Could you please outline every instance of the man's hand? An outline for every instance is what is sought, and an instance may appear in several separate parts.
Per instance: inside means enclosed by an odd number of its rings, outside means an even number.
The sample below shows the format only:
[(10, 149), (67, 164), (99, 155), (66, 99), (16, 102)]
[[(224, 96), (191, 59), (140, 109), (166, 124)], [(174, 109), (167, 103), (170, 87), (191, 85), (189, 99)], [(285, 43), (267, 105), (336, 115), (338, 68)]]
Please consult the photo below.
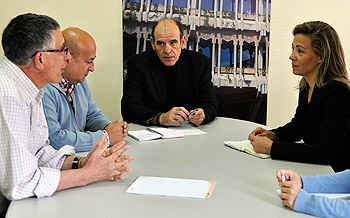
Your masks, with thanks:
[(118, 142), (123, 140), (126, 136), (128, 132), (129, 128), (127, 122), (126, 122), (119, 120), (120, 121), (115, 121), (112, 123), (106, 126), (105, 129), (107, 132), (109, 136), (110, 142), (111, 145), (115, 144)]
[(183, 125), (181, 124), (188, 120), (188, 118), (189, 112), (183, 107), (174, 107), (166, 113), (161, 114), (159, 118), (159, 121), (161, 125), (168, 126), (172, 124), (179, 125)]
[(105, 150), (108, 146), (107, 140), (104, 134), (97, 143), (93, 147), (88, 154), (86, 158), (81, 161), (81, 167), (87, 171), (87, 175), (91, 178), (92, 182), (100, 181), (109, 180), (123, 179), (122, 174), (125, 172), (129, 172), (128, 162), (135, 158), (131, 155), (122, 155), (130, 146), (125, 144), (125, 142), (123, 141), (116, 144), (107, 151)]
[(198, 108), (194, 110), (190, 110), (189, 121), (197, 126), (200, 126), (203, 121), (205, 117), (205, 114), (203, 109), (202, 108)]

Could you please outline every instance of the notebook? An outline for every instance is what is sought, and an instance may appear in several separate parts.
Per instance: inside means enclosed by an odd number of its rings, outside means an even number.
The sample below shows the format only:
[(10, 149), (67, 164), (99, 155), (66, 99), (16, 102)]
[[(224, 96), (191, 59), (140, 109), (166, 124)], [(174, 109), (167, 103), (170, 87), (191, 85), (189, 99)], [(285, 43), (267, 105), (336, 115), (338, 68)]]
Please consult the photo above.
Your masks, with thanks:
[(211, 195), (216, 185), (216, 181), (195, 180), (191, 179), (168, 178), (160, 177), (155, 177), (141, 176), (137, 178), (137, 179), (125, 192), (130, 194), (153, 195), (158, 196), (181, 197), (208, 199)]
[(263, 154), (255, 152), (255, 151), (249, 140), (244, 140), (240, 141), (224, 141), (225, 146), (229, 147), (233, 149), (238, 150), (263, 159), (270, 158), (270, 155), (266, 154)]
[(173, 130), (167, 128), (161, 127), (151, 127), (153, 128), (148, 128), (144, 130), (130, 131), (128, 133), (129, 136), (141, 142), (141, 141), (145, 141), (157, 139), (161, 138), (165, 139), (174, 138), (180, 138), (184, 137), (184, 134), (180, 132), (177, 132)]

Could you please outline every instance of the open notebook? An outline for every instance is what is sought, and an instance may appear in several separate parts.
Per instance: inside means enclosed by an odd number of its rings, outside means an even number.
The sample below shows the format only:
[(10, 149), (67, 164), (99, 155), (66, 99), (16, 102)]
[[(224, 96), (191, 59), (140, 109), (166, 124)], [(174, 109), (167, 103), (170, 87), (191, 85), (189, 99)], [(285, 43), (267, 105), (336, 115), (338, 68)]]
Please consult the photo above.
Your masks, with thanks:
[(243, 140), (241, 141), (224, 141), (225, 146), (241, 151), (242, 151), (249, 154), (263, 159), (270, 158), (270, 155), (258, 153), (256, 152), (255, 151), (249, 140)]
[(131, 137), (141, 142), (141, 141), (145, 141), (157, 139), (161, 138), (165, 139), (172, 138), (180, 138), (184, 137), (184, 134), (180, 132), (175, 131), (167, 128), (161, 127), (151, 127), (153, 128), (148, 128), (144, 130), (129, 131), (128, 134)]

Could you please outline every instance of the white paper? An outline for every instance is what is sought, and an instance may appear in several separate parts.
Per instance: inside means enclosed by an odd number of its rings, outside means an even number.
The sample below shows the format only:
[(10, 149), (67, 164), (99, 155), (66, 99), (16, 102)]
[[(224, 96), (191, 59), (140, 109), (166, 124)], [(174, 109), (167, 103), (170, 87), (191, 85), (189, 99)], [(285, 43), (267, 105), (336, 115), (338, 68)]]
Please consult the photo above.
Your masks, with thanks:
[(207, 134), (207, 133), (199, 129), (192, 126), (170, 126), (172, 127), (167, 127), (170, 129), (177, 132), (181, 133), (185, 136), (192, 135), (196, 135)]
[(144, 141), (151, 140), (159, 138), (161, 138), (161, 135), (160, 135), (156, 133), (145, 130), (138, 130), (136, 131), (130, 131), (129, 130), (128, 135), (131, 137), (139, 141)]
[(134, 194), (149, 195), (164, 196), (177, 197), (200, 198), (204, 200), (207, 195), (211, 185), (209, 181), (200, 180), (184, 179), (172, 178), (154, 177), (140, 176), (126, 191), (126, 193)]
[(164, 139), (173, 138), (179, 138), (184, 137), (184, 134), (183, 134), (179, 132), (174, 131), (170, 129), (162, 127), (151, 127), (146, 129), (146, 130), (153, 132), (159, 133), (162, 136), (160, 137)]

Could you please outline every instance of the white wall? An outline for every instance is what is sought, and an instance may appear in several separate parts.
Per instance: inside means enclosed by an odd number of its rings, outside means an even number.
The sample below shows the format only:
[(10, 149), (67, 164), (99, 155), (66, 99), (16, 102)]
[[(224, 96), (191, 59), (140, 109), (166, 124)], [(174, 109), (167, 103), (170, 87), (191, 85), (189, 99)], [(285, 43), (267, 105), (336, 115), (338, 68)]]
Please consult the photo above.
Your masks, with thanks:
[[(45, 14), (57, 20), (60, 24), (62, 30), (68, 27), (73, 26), (81, 28), (90, 33), (95, 39), (97, 46), (97, 57), (95, 63), (95, 71), (87, 77), (94, 98), (101, 109), (109, 119), (114, 120), (121, 118), (120, 111), (120, 105), (122, 85), (122, 1), (118, 0), (105, 0), (101, 1), (83, 0), (48, 0), (44, 1), (38, 0), (1, 0), (0, 27), (0, 32), (2, 32), (11, 19), (20, 14), (31, 12), (32, 13)], [(4, 55), (1, 47), (0, 56)]]
[(298, 85), (299, 77), (292, 75), (291, 62), (288, 58), (291, 52), (291, 46), (293, 38), (292, 31), (297, 24), (314, 20), (320, 20), (329, 24), (338, 32), (344, 49), (348, 71), (350, 64), (350, 14), (349, 16), (350, 7), (349, 0), (339, 0), (335, 1), (327, 0), (272, 0), (271, 7), (271, 20), (270, 43), (269, 76), (267, 125), (271, 127), (276, 127), (284, 124), (290, 121), (294, 114), (297, 105), (298, 91), (294, 89)]

